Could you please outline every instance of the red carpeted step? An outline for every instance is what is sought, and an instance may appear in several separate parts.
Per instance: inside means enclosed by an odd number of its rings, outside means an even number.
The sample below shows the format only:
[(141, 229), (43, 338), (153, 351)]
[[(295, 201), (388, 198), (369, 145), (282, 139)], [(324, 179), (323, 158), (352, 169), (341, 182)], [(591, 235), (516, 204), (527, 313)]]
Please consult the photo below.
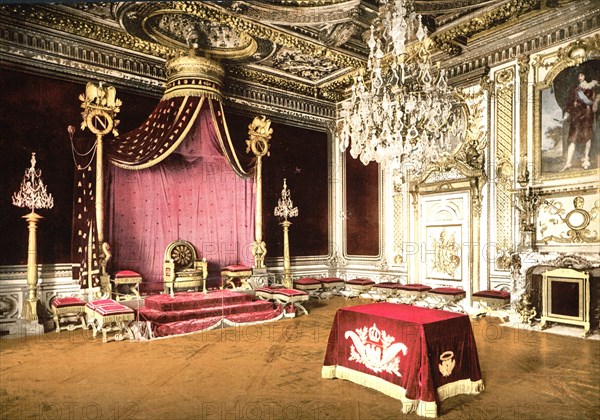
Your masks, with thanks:
[(193, 309), (189, 309), (177, 311), (159, 311), (145, 307), (139, 310), (140, 319), (142, 320), (162, 323), (169, 322), (182, 321), (192, 319), (199, 319), (222, 316), (228, 316), (242, 313), (259, 312), (273, 309), (273, 303), (266, 301), (250, 301), (236, 304), (218, 305), (212, 307)]
[(236, 292), (225, 290), (219, 290), (207, 294), (196, 292), (188, 292), (176, 293), (173, 298), (168, 294), (157, 295), (146, 298), (144, 304), (145, 308), (160, 311), (177, 311), (206, 308), (232, 304), (237, 304), (245, 302), (251, 302), (254, 296), (244, 293)]
[(270, 309), (258, 312), (240, 313), (223, 317), (223, 316), (212, 317), (164, 323), (152, 322), (152, 330), (155, 337), (163, 337), (173, 335), (189, 333), (205, 330), (218, 324), (225, 317), (230, 323), (249, 324), (257, 322), (272, 320), (280, 316), (283, 310), (282, 305), (271, 305)]

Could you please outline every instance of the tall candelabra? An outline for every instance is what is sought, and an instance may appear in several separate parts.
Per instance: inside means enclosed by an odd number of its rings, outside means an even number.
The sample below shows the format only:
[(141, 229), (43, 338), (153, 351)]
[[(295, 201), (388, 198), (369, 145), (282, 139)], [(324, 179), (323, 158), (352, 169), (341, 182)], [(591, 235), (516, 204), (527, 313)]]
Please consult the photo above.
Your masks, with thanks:
[(287, 187), (286, 180), (284, 177), (283, 188), (281, 193), (281, 197), (278, 201), (278, 205), (274, 210), (274, 215), (284, 219), (280, 224), (283, 226), (284, 242), (284, 260), (283, 283), (286, 288), (293, 288), (293, 283), (291, 273), (291, 268), (289, 248), (289, 235), (288, 233), (291, 223), (287, 218), (298, 216), (298, 207), (293, 207), (293, 203), (291, 199), (291, 194)]
[(28, 297), (23, 306), (22, 316), (25, 320), (32, 321), (38, 321), (37, 308), (37, 285), (38, 281), (37, 266), (37, 238), (36, 240), (37, 222), (43, 217), (34, 212), (37, 209), (51, 209), (54, 203), (52, 195), (48, 193), (44, 184), (41, 178), (41, 170), (35, 168), (36, 162), (35, 153), (32, 153), (31, 160), (31, 167), (26, 170), (19, 191), (13, 194), (12, 201), (14, 206), (28, 208), (32, 211), (23, 217), (28, 223), (28, 250), (27, 271)]

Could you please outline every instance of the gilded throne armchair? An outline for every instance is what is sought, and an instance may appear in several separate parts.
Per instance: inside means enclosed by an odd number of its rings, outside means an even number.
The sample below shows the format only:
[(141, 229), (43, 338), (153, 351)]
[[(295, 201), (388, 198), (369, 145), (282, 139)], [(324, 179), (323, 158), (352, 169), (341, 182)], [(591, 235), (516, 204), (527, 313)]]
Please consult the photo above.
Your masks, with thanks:
[(178, 240), (169, 244), (165, 252), (165, 259), (163, 272), (164, 282), (164, 291), (174, 297), (174, 289), (184, 289), (188, 290), (193, 288), (196, 292), (201, 285), (204, 293), (207, 293), (206, 286), (206, 280), (208, 272), (206, 259), (199, 260), (194, 247), (190, 242), (183, 240)]

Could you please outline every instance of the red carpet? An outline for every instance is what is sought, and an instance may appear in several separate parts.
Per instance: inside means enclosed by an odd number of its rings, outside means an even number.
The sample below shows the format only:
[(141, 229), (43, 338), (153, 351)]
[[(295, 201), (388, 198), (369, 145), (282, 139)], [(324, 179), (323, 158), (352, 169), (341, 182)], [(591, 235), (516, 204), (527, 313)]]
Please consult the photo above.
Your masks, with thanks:
[(242, 325), (275, 320), (282, 316), (282, 305), (260, 300), (249, 294), (224, 290), (212, 291), (207, 294), (191, 292), (176, 293), (174, 297), (164, 294), (147, 297), (144, 303), (144, 308), (139, 309), (139, 319), (145, 321), (149, 321), (151, 330), (154, 337), (158, 337), (195, 332), (214, 328), (224, 325)]

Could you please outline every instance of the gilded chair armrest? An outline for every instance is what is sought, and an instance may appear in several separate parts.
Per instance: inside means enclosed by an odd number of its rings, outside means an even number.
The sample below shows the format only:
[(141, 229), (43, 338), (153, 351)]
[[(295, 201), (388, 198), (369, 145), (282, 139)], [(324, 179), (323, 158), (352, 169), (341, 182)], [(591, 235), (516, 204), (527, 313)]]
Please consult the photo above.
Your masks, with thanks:
[(163, 272), (164, 282), (166, 283), (170, 283), (174, 282), (176, 274), (175, 271), (175, 265), (173, 261), (169, 261), (165, 261), (163, 268)]
[(198, 270), (202, 270), (202, 276), (203, 278), (207, 278), (208, 274), (208, 264), (205, 258), (201, 260), (195, 260), (194, 263), (194, 269)]

